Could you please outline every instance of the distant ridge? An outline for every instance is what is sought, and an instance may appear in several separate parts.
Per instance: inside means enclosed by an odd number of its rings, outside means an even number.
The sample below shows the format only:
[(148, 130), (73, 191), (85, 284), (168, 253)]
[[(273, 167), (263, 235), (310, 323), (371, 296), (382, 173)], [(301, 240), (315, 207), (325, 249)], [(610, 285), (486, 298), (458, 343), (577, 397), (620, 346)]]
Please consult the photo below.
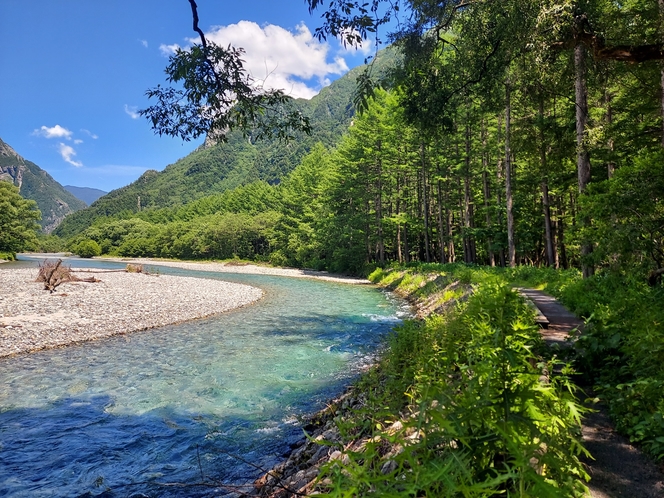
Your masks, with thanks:
[(99, 189), (87, 187), (80, 187), (68, 185), (65, 185), (64, 188), (73, 195), (80, 200), (86, 203), (88, 206), (95, 202), (97, 199), (107, 194), (108, 192)]
[(85, 208), (86, 204), (66, 190), (45, 171), (35, 164), (26, 160), (0, 138), (0, 180), (11, 182), (18, 187), (21, 195), (25, 198), (35, 200), (42, 214), (41, 227), (44, 232), (49, 233), (55, 229), (67, 215)]
[[(59, 236), (70, 237), (81, 232), (91, 225), (97, 218), (146, 209), (179, 206), (200, 198), (260, 180), (276, 185), (299, 164), (301, 160), (318, 142), (328, 147), (335, 147), (350, 125), (355, 114), (353, 98), (357, 88), (357, 77), (364, 71), (365, 65), (353, 69), (309, 100), (296, 99), (295, 103), (310, 120), (312, 127), (311, 135), (298, 133), (292, 141), (285, 143), (273, 140), (255, 141), (236, 132), (229, 134), (227, 143), (217, 144), (210, 140), (187, 156), (168, 166), (162, 171), (149, 170), (133, 183), (105, 195), (88, 208), (69, 216), (55, 232)], [(372, 74), (377, 75), (385, 74), (392, 67), (397, 56), (392, 48), (381, 50), (373, 63)]]

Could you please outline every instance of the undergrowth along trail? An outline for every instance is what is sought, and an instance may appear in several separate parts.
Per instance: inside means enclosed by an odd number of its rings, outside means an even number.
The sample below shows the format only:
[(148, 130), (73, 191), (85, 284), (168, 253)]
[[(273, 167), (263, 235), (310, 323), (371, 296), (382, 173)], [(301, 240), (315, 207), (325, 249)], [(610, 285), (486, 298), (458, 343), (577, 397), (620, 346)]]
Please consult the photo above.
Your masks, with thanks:
[[(399, 269), (375, 271), (369, 279), (408, 295), (434, 314), (421, 321), (410, 321), (397, 328), (390, 338), (388, 351), (376, 368), (362, 379), (357, 389), (367, 397), (363, 407), (336, 419), (342, 434), (342, 443), (337, 443), (341, 454), (323, 467), (320, 479), (327, 496), (493, 496), (499, 492), (514, 496), (584, 496), (588, 476), (578, 457), (586, 453), (580, 441), (582, 408), (575, 397), (575, 387), (569, 378), (571, 367), (554, 358), (544, 359), (544, 348), (531, 310), (503, 278), (487, 273), (477, 274), (474, 269), (458, 265), (437, 273)], [(547, 375), (555, 369), (562, 371), (561, 375)]]
[[(342, 409), (332, 403), (324, 429), (297, 453), (317, 455), (314, 469), (290, 457), (296, 473), (318, 478), (297, 490), (337, 497), (364, 496), (504, 496), (535, 497), (587, 496), (588, 473), (581, 461), (589, 457), (581, 442), (581, 422), (585, 412), (577, 397), (585, 396), (571, 380), (595, 387), (594, 391), (608, 405), (618, 427), (653, 457), (662, 459), (664, 390), (655, 388), (664, 382), (664, 361), (659, 360), (664, 342), (661, 325), (664, 321), (663, 289), (647, 286), (626, 276), (600, 273), (585, 281), (578, 272), (520, 267), (512, 269), (450, 264), (446, 265), (417, 263), (374, 270), (369, 279), (410, 299), (417, 309), (419, 320), (407, 321), (393, 332), (380, 363), (361, 378)], [(513, 288), (534, 287), (553, 295), (585, 321), (582, 335), (571, 347), (560, 350), (545, 347), (532, 310)], [(283, 487), (276, 494), (263, 496), (285, 496)]]

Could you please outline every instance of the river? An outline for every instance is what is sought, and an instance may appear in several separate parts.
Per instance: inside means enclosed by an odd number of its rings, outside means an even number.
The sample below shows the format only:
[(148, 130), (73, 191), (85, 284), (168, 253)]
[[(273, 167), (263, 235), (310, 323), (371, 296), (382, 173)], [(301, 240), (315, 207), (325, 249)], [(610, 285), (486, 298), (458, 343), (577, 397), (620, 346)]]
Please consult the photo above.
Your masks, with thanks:
[[(227, 489), (214, 483), (236, 485), (251, 481), (261, 473), (256, 467), (269, 468), (303, 435), (297, 416), (321, 408), (328, 399), (342, 392), (377, 350), (388, 331), (408, 312), (405, 304), (374, 287), (333, 283), (299, 278), (205, 272), (159, 267), (160, 273), (219, 279), (261, 287), (266, 295), (256, 304), (214, 317), (53, 350), (0, 359), (0, 496), (53, 497), (90, 496), (206, 497), (222, 495)], [(123, 264), (71, 259), (72, 266), (122, 268)], [(37, 265), (35, 260), (3, 264), (3, 272), (14, 266)]]

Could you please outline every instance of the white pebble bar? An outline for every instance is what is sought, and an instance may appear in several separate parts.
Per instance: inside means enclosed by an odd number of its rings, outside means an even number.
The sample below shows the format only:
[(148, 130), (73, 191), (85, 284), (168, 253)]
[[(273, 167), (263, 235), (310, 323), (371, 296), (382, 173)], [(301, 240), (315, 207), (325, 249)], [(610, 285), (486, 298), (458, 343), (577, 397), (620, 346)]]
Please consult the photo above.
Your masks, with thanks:
[(0, 267), (0, 357), (28, 352), (153, 328), (217, 314), (250, 304), (261, 298), (263, 291), (250, 286), (210, 279), (134, 273), (75, 273), (82, 278), (94, 276), (102, 281), (97, 283), (71, 282), (62, 284), (52, 294), (44, 289), (43, 283), (35, 282), (39, 269), (5, 269)]

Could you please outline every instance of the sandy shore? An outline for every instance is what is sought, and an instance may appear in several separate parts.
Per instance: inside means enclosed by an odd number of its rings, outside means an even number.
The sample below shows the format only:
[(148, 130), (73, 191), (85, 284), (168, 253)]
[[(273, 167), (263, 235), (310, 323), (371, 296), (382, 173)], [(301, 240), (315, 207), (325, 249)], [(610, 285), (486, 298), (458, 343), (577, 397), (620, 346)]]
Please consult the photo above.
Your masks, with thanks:
[(157, 327), (220, 313), (255, 302), (262, 296), (262, 290), (250, 286), (208, 279), (116, 272), (83, 273), (78, 275), (84, 277), (94, 276), (102, 281), (96, 283), (74, 282), (63, 283), (53, 294), (43, 290), (43, 284), (35, 281), (38, 269), (10, 269), (3, 265), (0, 269), (0, 357), (28, 352)]

